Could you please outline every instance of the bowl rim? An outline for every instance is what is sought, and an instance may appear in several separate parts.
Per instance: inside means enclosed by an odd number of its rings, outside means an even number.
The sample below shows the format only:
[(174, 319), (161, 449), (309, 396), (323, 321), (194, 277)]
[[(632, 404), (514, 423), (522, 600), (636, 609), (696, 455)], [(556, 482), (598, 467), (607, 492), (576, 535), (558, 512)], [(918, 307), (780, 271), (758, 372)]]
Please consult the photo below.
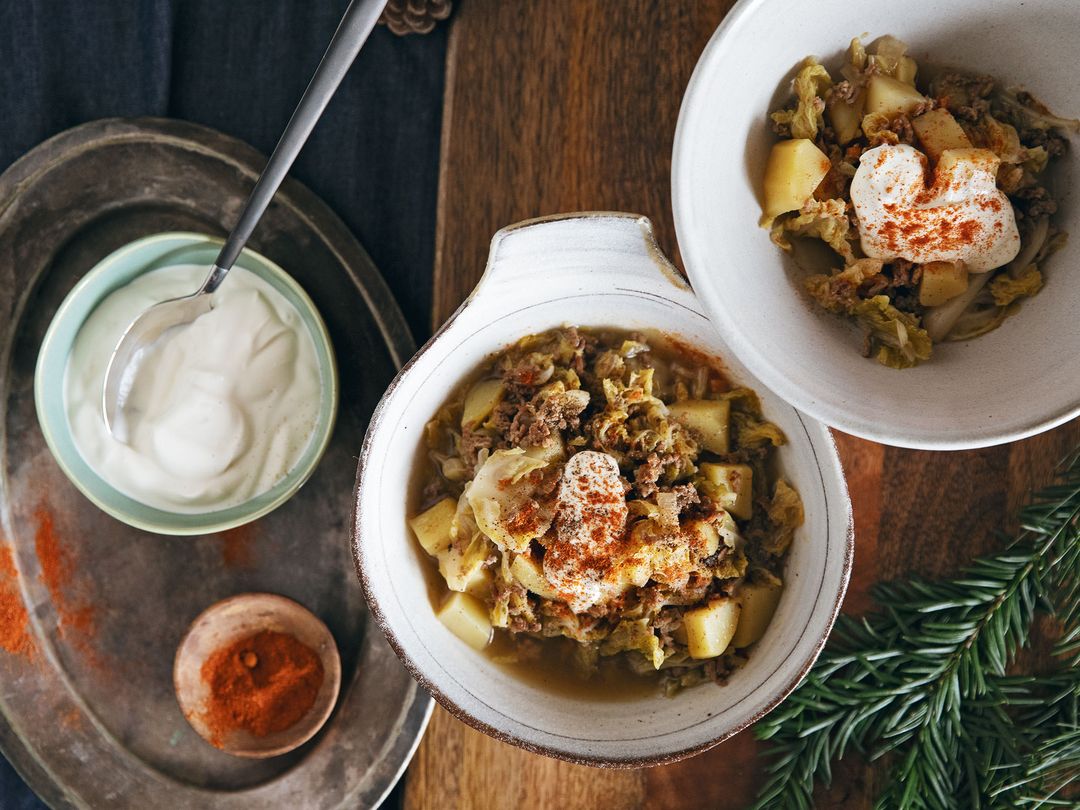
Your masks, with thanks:
[[(172, 526), (134, 515), (99, 498), (71, 468), (57, 444), (52, 422), (42, 416), (45, 387), (42, 367), (48, 350), (56, 340), (59, 327), (86, 289), (99, 278), (107, 274), (117, 261), (158, 242), (179, 239), (188, 241), (185, 247), (224, 244), (224, 238), (188, 231), (165, 231), (141, 237), (125, 244), (105, 256), (86, 272), (65, 296), (52, 318), (38, 349), (34, 375), (34, 397), (38, 423), (53, 458), (67, 479), (89, 500), (106, 514), (137, 529), (167, 536), (195, 536), (217, 533), (248, 524), (278, 508), (290, 499), (310, 478), (320, 463), (331, 440), (337, 418), (340, 383), (336, 357), (327, 327), (314, 303), (297, 281), (278, 264), (255, 250), (245, 247), (237, 261), (238, 266), (244, 255), (252, 256), (287, 287), (311, 317), (311, 334), (313, 341), (324, 345), (328, 361), (324, 369), (320, 363), (320, 371), (325, 373), (321, 389), (329, 396), (330, 414), (325, 430), (313, 443), (315, 450), (307, 464), (292, 468), (282, 480), (294, 479), (277, 497), (257, 508), (233, 517), (189, 526)], [(174, 514), (208, 517), (220, 512), (240, 509), (260, 498), (263, 494), (223, 510)], [(99, 476), (113, 493), (126, 494)], [(169, 511), (141, 504), (162, 513)]]
[(930, 450), (960, 450), (990, 447), (1019, 440), (1043, 433), (1080, 415), (1080, 402), (1046, 414), (1030, 416), (1014, 427), (1003, 431), (988, 427), (971, 429), (962, 435), (950, 430), (908, 429), (897, 433), (887, 421), (878, 423), (852, 416), (846, 408), (833, 402), (806, 395), (802, 388), (790, 382), (771, 359), (752, 342), (745, 340), (734, 326), (723, 297), (704, 292), (710, 285), (710, 275), (703, 268), (708, 268), (707, 253), (688, 228), (689, 212), (694, 209), (692, 195), (695, 179), (690, 173), (689, 144), (694, 132), (693, 121), (708, 95), (704, 77), (710, 65), (725, 56), (725, 45), (743, 19), (767, 4), (767, 0), (738, 0), (716, 28), (701, 53), (683, 95), (674, 135), (671, 160), (671, 189), (672, 211), (677, 240), (687, 272), (711, 321), (730, 349), (762, 383), (798, 410), (829, 426), (858, 437), (896, 447)]
[[(791, 678), (775, 689), (772, 697), (757, 711), (716, 738), (693, 745), (652, 755), (621, 757), (575, 754), (555, 746), (534, 743), (515, 733), (502, 730), (480, 720), (448, 696), (424, 671), (408, 653), (393, 631), (369, 579), (364, 548), (359, 529), (364, 508), (360, 492), (370, 472), (369, 461), (374, 437), (387, 418), (391, 399), (403, 380), (420, 360), (451, 327), (472, 299), (471, 293), (448, 319), (402, 368), (388, 386), (372, 415), (359, 455), (354, 490), (354, 508), (349, 530), (354, 565), (366, 603), (373, 619), (408, 672), (449, 713), (469, 726), (497, 740), (514, 745), (530, 752), (581, 765), (617, 769), (629, 769), (674, 763), (710, 749), (739, 733), (771, 712), (793, 692), (812, 668), (831, 634), (847, 591), (854, 560), (854, 522), (847, 484), (832, 435), (824, 424), (809, 420), (797, 408), (791, 407), (806, 430), (808, 441), (815, 450), (819, 439), (829, 450), (846, 510), (846, 531), (843, 545), (840, 578), (823, 631)], [(496, 232), (491, 241), (494, 247), (506, 234), (531, 226), (576, 219), (626, 218), (645, 223), (644, 235), (656, 258), (673, 271), (673, 266), (658, 246), (649, 219), (640, 215), (609, 211), (584, 211), (531, 218), (508, 225)], [(490, 269), (495, 249), (489, 255), (482, 282)], [(819, 436), (810, 435), (814, 428), (818, 428)]]

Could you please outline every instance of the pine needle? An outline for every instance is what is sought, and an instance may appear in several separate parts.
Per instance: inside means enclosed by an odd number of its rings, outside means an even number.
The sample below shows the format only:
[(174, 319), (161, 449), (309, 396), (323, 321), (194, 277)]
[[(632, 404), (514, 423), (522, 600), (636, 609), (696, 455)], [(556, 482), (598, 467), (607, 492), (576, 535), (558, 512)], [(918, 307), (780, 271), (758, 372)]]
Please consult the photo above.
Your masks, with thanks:
[[(872, 759), (888, 757), (891, 773), (875, 807), (904, 810), (1080, 808), (1075, 789), (1080, 779), (1080, 454), (1079, 450), (1061, 465), (1056, 483), (1037, 494), (1020, 514), (1021, 534), (1001, 553), (979, 558), (953, 579), (933, 581), (919, 578), (881, 585), (874, 590), (881, 610), (863, 619), (841, 617), (823, 654), (800, 687), (779, 708), (756, 725), (755, 735), (770, 742), (768, 776), (758, 795), (754, 810), (812, 810), (815, 783), (830, 784), (832, 763), (853, 749)], [(1054, 650), (1061, 667), (1051, 672), (1025, 676), (1006, 674), (1018, 651), (1029, 643), (1034, 621), (1041, 614), (1053, 616), (1062, 631)]]

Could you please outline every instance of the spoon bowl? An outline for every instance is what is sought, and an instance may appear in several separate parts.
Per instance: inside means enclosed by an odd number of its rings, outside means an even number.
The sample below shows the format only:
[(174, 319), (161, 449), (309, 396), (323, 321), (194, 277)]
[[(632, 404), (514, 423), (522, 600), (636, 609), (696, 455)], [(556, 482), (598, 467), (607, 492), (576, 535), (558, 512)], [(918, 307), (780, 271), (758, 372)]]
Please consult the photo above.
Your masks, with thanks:
[(123, 414), (123, 405), (132, 386), (142, 357), (169, 331), (192, 322), (212, 309), (212, 295), (201, 290), (194, 294), (161, 302), (144, 311), (125, 331), (113, 352), (106, 370), (102, 394), (102, 409), (107, 429), (119, 440), (126, 441), (127, 429)]

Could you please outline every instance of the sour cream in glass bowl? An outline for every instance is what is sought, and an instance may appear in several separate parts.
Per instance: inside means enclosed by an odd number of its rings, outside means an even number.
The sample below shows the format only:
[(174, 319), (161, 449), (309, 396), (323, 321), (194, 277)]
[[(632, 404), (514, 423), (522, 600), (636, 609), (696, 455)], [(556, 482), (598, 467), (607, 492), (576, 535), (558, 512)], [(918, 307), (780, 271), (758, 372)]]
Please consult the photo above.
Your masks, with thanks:
[(252, 520), (285, 502), (311, 475), (330, 437), (337, 404), (337, 377), (332, 348), (322, 320), (304, 291), (280, 268), (252, 251), (245, 251), (229, 281), (215, 296), (215, 309), (151, 347), (141, 359), (129, 396), (120, 440), (108, 433), (102, 417), (101, 394), (105, 365), (126, 325), (153, 303), (189, 293), (199, 285), (221, 241), (196, 234), (169, 233), (144, 238), (113, 253), (91, 270), (64, 300), (46, 335), (38, 360), (34, 389), (39, 419), (51, 451), (71, 481), (102, 509), (128, 524), (166, 534), (193, 534), (217, 531)]

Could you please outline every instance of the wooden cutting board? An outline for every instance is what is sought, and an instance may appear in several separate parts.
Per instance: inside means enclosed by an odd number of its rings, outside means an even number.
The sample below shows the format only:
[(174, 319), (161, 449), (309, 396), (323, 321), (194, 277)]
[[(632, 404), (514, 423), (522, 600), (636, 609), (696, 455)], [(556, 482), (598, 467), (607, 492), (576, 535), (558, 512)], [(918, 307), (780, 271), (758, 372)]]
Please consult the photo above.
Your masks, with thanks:
[[(732, 3), (727, 0), (551, 0), (529, 4), (484, 0), (462, 2), (451, 23), (444, 110), (434, 289), (433, 327), (449, 316), (480, 278), (492, 233), (519, 219), (563, 211), (606, 209), (643, 213), (653, 220), (662, 249), (679, 265), (670, 204), (670, 153), (682, 93), (703, 47)], [(1006, 446), (970, 452), (942, 453), (895, 449), (836, 434), (850, 487), (856, 521), (856, 563), (844, 610), (857, 613), (872, 605), (868, 592), (873, 582), (912, 574), (945, 575), (978, 554), (1001, 545), (997, 534), (1030, 489), (1047, 482), (1055, 463), (1080, 440), (1080, 422), (1073, 422), (1043, 436)], [(407, 776), (405, 805), (409, 810), (457, 808), (742, 808), (750, 804), (762, 771), (759, 747), (748, 731), (691, 760), (668, 766), (632, 771), (597, 770), (540, 757), (485, 737), (438, 708)], [(869, 809), (881, 774), (852, 759), (839, 767), (832, 790), (821, 793), (819, 806)]]

